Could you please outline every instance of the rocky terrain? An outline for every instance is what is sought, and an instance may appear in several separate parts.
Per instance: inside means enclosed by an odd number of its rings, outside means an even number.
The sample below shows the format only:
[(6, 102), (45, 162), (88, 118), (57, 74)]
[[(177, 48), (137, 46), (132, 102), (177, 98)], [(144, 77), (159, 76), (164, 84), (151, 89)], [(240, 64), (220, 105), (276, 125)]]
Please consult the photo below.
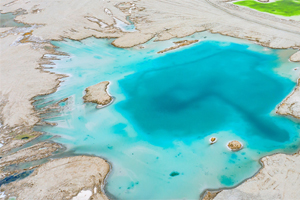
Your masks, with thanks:
[(75, 199), (86, 200), (90, 199), (99, 200), (105, 200), (108, 198), (103, 194), (102, 189), (105, 178), (109, 171), (110, 166), (106, 161), (98, 157), (82, 156), (75, 156), (66, 158), (56, 159), (40, 166), (30, 175), (24, 179), (1, 186), (0, 191), (4, 192), (5, 198), (13, 197), (17, 197), (18, 200), (30, 200), (53, 199)]
[(300, 79), (298, 79), (298, 83), (296, 87), (289, 96), (285, 99), (283, 101), (279, 106), (276, 112), (281, 115), (289, 115), (296, 118), (300, 119)]
[(84, 101), (98, 104), (97, 106), (104, 106), (110, 103), (113, 99), (108, 93), (107, 90), (108, 84), (109, 86), (109, 81), (105, 81), (89, 87), (85, 89), (86, 93), (83, 97)]
[[(16, 162), (26, 162), (48, 157), (57, 151), (60, 147), (52, 143), (42, 143), (11, 153), (13, 149), (33, 140), (42, 134), (31, 129), (36, 125), (41, 123), (40, 113), (34, 109), (33, 102), (35, 96), (51, 93), (57, 89), (61, 78), (66, 76), (47, 72), (45, 65), (51, 65), (52, 54), (61, 55), (49, 41), (67, 38), (78, 40), (93, 36), (100, 38), (116, 38), (112, 44), (118, 47), (130, 47), (144, 43), (153, 38), (157, 41), (190, 35), (196, 32), (207, 31), (249, 40), (270, 48), (300, 48), (300, 22), (289, 19), (284, 19), (266, 13), (262, 13), (245, 7), (241, 7), (231, 4), (229, 0), (138, 0), (134, 1), (120, 0), (103, 1), (91, 0), (87, 1), (77, 0), (59, 0), (55, 1), (41, 0), (39, 2), (31, 0), (1, 0), (0, 5), (1, 14), (9, 12), (15, 13), (20, 12), (15, 21), (30, 25), (26, 27), (0, 27), (1, 64), (0, 111), (0, 141), (1, 145), (0, 152), (3, 157), (2, 165), (7, 166)], [(103, 183), (104, 178), (109, 168), (107, 163), (99, 158), (79, 156), (75, 157), (55, 160), (37, 167), (29, 177), (22, 180), (5, 185), (0, 188), (8, 196), (15, 195), (22, 199), (45, 199), (50, 198), (57, 194), (58, 198), (65, 199), (85, 197), (97, 199), (105, 198), (99, 187), (99, 182)], [(295, 180), (290, 176), (280, 179), (271, 178), (258, 180), (256, 176), (232, 191), (223, 191), (216, 198), (235, 199), (237, 194), (242, 194), (244, 199), (259, 198), (270, 199), (278, 194), (283, 199), (291, 198), (298, 194), (296, 189), (292, 192), (293, 185), (289, 185)], [(277, 112), (284, 115), (299, 116), (299, 83), (298, 88), (281, 104)], [(290, 171), (282, 174), (297, 172), (297, 167), (287, 160), (297, 163), (298, 154), (294, 156), (282, 155), (275, 155), (273, 163), (277, 163), (277, 157), (281, 156)], [(136, 31), (129, 32), (123, 31), (116, 25), (116, 19), (128, 24), (127, 17), (134, 23)], [(272, 184), (265, 190), (261, 187), (254, 187), (254, 184), (261, 184), (273, 179), (278, 186), (271, 192)], [(274, 169), (267, 165), (261, 172), (267, 174), (280, 165), (274, 164)], [(291, 61), (300, 61), (300, 53), (298, 52), (290, 57)], [(2, 176), (9, 175), (14, 172), (2, 172)], [(105, 87), (103, 83), (98, 89), (103, 92)], [(108, 102), (110, 97), (106, 96), (102, 102)], [(89, 166), (94, 166), (91, 172), (87, 170)], [(49, 185), (45, 186), (45, 180), (50, 180)], [(44, 152), (39, 155), (34, 155), (39, 151)], [(268, 159), (272, 160), (273, 156), (262, 159)], [(81, 164), (75, 167), (75, 163)], [(40, 149), (45, 147), (49, 150)], [(42, 188), (43, 192), (38, 193)]]
[(299, 167), (300, 163), (300, 154), (298, 153), (292, 155), (278, 154), (270, 156), (265, 157), (261, 160), (264, 166), (259, 173), (236, 188), (228, 190), (224, 190), (217, 195), (214, 200), (273, 200), (295, 200), (299, 199), (300, 193), (300, 178), (299, 180), (300, 171)]

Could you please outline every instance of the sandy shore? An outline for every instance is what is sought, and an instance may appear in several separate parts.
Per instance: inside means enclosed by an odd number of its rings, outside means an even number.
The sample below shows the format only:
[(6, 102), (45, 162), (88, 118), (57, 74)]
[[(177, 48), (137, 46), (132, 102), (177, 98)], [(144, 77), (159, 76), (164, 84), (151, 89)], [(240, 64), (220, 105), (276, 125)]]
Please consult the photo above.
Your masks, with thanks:
[(282, 102), (279, 106), (276, 112), (277, 113), (281, 115), (289, 115), (296, 118), (300, 119), (300, 79), (298, 79), (298, 83), (296, 87), (288, 97), (282, 101)]
[(172, 46), (163, 50), (156, 52), (159, 53), (163, 53), (173, 50), (186, 46), (199, 42), (199, 40), (181, 40), (183, 41), (172, 42), (176, 45), (174, 46)]
[[(0, 188), (1, 192), (4, 192), (5, 198), (14, 197), (21, 200), (30, 200), (53, 199), (72, 199), (89, 200), (87, 199), (107, 200), (106, 196), (103, 194), (102, 189), (105, 178), (109, 171), (110, 167), (106, 161), (98, 157), (82, 156), (75, 156), (66, 158), (56, 159), (44, 164), (39, 167), (30, 175), (24, 179), (4, 185)], [(82, 193), (87, 193), (86, 195), (82, 195)]]
[[(184, 1), (178, 0), (142, 0), (134, 2), (121, 0), (101, 1), (92, 0), (86, 1), (76, 0), (52, 1), (42, 0), (38, 2), (31, 0), (1, 0), (0, 5), (1, 13), (12, 12), (22, 9), (25, 14), (17, 16), (16, 21), (31, 25), (31, 27), (0, 27), (1, 62), (0, 113), (0, 131), (1, 155), (6, 157), (7, 162), (13, 158), (18, 162), (27, 162), (26, 155), (31, 155), (36, 158), (30, 160), (42, 159), (32, 153), (40, 146), (33, 146), (28, 149), (21, 150), (15, 154), (6, 154), (14, 148), (21, 146), (42, 134), (31, 130), (40, 120), (39, 115), (32, 105), (33, 97), (54, 92), (59, 85), (59, 79), (64, 76), (43, 71), (43, 64), (51, 64), (51, 59), (45, 58), (44, 54), (56, 54), (50, 41), (66, 38), (78, 40), (93, 36), (101, 38), (117, 38), (112, 44), (118, 47), (130, 47), (144, 43), (153, 38), (157, 41), (190, 35), (196, 32), (207, 30), (211, 32), (254, 41), (261, 45), (273, 48), (300, 48), (300, 22), (281, 18), (244, 7), (240, 7), (230, 4), (228, 0), (188, 0)], [(278, 110), (282, 114), (295, 116), (295, 109), (299, 107), (299, 83), (298, 88), (283, 102)], [(126, 15), (134, 24), (137, 31), (129, 32), (123, 32), (116, 24), (116, 18), (127, 24)], [(49, 145), (43, 157), (48, 156), (57, 151), (58, 147)], [(34, 180), (38, 181), (41, 171), (45, 165), (41, 165), (34, 173)], [(290, 57), (290, 61), (300, 61), (300, 51)], [(69, 197), (79, 194), (84, 187), (74, 189)], [(21, 193), (13, 190), (8, 184), (5, 190), (13, 192), (20, 197)], [(32, 176), (24, 179), (22, 183), (33, 181)], [(104, 170), (108, 166), (99, 161), (102, 167), (97, 170)], [(49, 144), (41, 143), (37, 145), (47, 146)], [(95, 162), (88, 158), (85, 162)], [(73, 159), (86, 159), (84, 156)], [(91, 194), (85, 191), (81, 195)], [(48, 164), (49, 170), (54, 165)], [(20, 184), (21, 180), (12, 184)], [(64, 174), (59, 174), (64, 179)], [(92, 191), (91, 195), (97, 195)], [(268, 170), (267, 166), (264, 170)]]
[(214, 200), (225, 200), (244, 199), (267, 200), (294, 200), (299, 199), (300, 193), (299, 189), (300, 185), (300, 179), (298, 178), (300, 174), (299, 166), (300, 162), (300, 154), (298, 153), (292, 155), (278, 154), (270, 156), (264, 157), (262, 161), (264, 167), (257, 175), (250, 179), (245, 182), (236, 188), (229, 190), (223, 190), (222, 192), (218, 193)]

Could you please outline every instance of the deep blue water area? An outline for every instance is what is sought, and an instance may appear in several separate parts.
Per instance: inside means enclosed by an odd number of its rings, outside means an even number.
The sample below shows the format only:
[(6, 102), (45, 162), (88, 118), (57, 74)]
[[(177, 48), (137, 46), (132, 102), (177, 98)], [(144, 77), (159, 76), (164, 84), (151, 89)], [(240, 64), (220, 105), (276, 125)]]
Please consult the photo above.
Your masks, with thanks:
[[(275, 108), (292, 90), (295, 84), (292, 72), (296, 64), (288, 62), (287, 50), (274, 50), (244, 41), (207, 33), (199, 33), (186, 39), (200, 39), (198, 43), (173, 51), (158, 55), (157, 52), (172, 45), (172, 41), (156, 42), (151, 41), (139, 47), (126, 49), (116, 48), (110, 44), (112, 40), (89, 38), (80, 42), (69, 40), (53, 43), (61, 51), (69, 54), (69, 56), (59, 56), (60, 60), (54, 60), (55, 66), (50, 71), (69, 75), (61, 84), (57, 92), (49, 95), (36, 97), (35, 105), (38, 110), (68, 97), (66, 102), (60, 104), (61, 110), (44, 115), (46, 121), (58, 123), (55, 127), (46, 126), (35, 128), (57, 136), (54, 140), (63, 144), (69, 149), (79, 154), (93, 154), (104, 158), (112, 164), (112, 170), (107, 180), (105, 191), (111, 197), (118, 199), (198, 199), (205, 190), (232, 187), (255, 174), (261, 166), (259, 162), (260, 157), (279, 152), (292, 153), (298, 150), (300, 125), (289, 118), (276, 115)], [(110, 81), (108, 91), (116, 99), (112, 104), (101, 109), (96, 109), (94, 103), (83, 103), (84, 88), (102, 81)], [(230, 140), (237, 140), (243, 143), (244, 149), (233, 153), (226, 146)], [(208, 139), (213, 136), (219, 139), (211, 146)]]

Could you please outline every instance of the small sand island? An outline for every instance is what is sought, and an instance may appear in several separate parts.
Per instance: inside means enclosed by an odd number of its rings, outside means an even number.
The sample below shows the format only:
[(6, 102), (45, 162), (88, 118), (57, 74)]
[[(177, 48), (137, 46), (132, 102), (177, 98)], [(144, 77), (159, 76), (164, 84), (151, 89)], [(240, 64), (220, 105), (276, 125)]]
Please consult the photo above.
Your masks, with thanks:
[(158, 52), (160, 55), (160, 53), (164, 53), (168, 51), (174, 50), (178, 48), (193, 44), (199, 41), (200, 40), (184, 40), (180, 41), (172, 42), (176, 45), (165, 49)]
[(295, 62), (299, 62), (300, 60), (300, 51), (299, 51), (295, 53), (290, 57), (290, 61)]
[(211, 137), (209, 140), (210, 144), (213, 144), (217, 142), (217, 138), (215, 137)]
[(83, 96), (84, 102), (89, 102), (98, 104), (96, 108), (100, 108), (106, 105), (107, 105), (113, 101), (113, 99), (107, 92), (107, 88), (110, 82), (108, 81), (104, 81), (94, 85), (87, 88), (86, 89), (86, 94)]
[[(55, 44), (59, 40), (69, 39), (79, 41), (89, 37), (114, 39), (112, 45), (123, 48), (135, 47), (151, 40), (158, 41), (168, 40), (174, 38), (183, 38), (198, 32), (208, 31), (214, 33), (247, 40), (263, 46), (278, 49), (292, 49), (299, 50), (289, 57), (291, 62), (300, 62), (300, 40), (299, 1), (289, 0), (244, 0), (240, 1), (226, 0), (208, 0), (202, 1), (184, 0), (162, 1), (158, 0), (120, 1), (116, 0), (104, 1), (91, 0), (87, 1), (74, 0), (54, 1), (41, 0), (37, 1), (23, 1), (1, 0), (0, 5), (1, 14), (0, 27), (0, 67), (0, 76), (1, 82), (0, 95), (0, 176), (2, 183), (0, 190), (0, 199), (107, 199), (102, 188), (105, 182), (105, 178), (109, 170), (109, 164), (103, 159), (91, 156), (79, 156), (56, 159), (52, 156), (69, 156), (69, 154), (58, 155), (65, 149), (64, 145), (41, 139), (33, 140), (44, 133), (33, 129), (41, 125), (54, 126), (55, 123), (45, 122), (44, 114), (52, 115), (55, 106), (40, 105), (34, 106), (41, 102), (40, 95), (48, 95), (56, 92), (63, 78), (67, 78), (67, 74), (48, 71), (50, 65), (55, 65), (54, 60), (60, 60), (65, 53), (60, 52)], [(243, 199), (285, 199), (289, 200), (296, 199), (300, 196), (300, 181), (299, 177), (300, 153), (292, 155), (278, 154), (262, 158), (263, 169), (255, 176), (234, 189), (208, 193), (204, 200)], [(83, 101), (95, 103), (100, 108), (112, 102), (113, 98), (107, 92), (108, 80), (88, 87)], [(300, 86), (299, 81), (294, 90), (278, 107), (277, 113), (300, 119)], [(195, 38), (190, 38), (179, 41), (157, 53), (162, 53), (198, 42)], [(121, 29), (116, 19), (133, 25), (138, 31), (128, 31)], [(226, 145), (234, 152), (244, 147), (239, 141), (231, 141)], [(69, 99), (68, 93), (60, 92), (58, 102), (52, 102), (56, 105)], [(27, 176), (22, 179), (12, 180), (12, 176), (16, 177), (25, 172)], [(177, 176), (180, 172), (174, 171), (169, 176)], [(126, 194), (140, 189), (137, 187), (129, 192), (125, 188)], [(92, 57), (95, 52), (86, 51)], [(214, 144), (218, 139), (211, 140)], [(168, 190), (159, 185), (164, 191)], [(188, 193), (194, 192), (190, 188)], [(129, 199), (127, 195), (121, 197)], [(106, 52), (104, 47), (101, 51)], [(122, 60), (117, 60), (122, 64)], [(85, 66), (84, 62), (80, 63)]]
[(242, 149), (243, 147), (242, 143), (238, 141), (234, 140), (235, 141), (230, 141), (227, 145), (227, 147), (233, 151), (238, 151)]

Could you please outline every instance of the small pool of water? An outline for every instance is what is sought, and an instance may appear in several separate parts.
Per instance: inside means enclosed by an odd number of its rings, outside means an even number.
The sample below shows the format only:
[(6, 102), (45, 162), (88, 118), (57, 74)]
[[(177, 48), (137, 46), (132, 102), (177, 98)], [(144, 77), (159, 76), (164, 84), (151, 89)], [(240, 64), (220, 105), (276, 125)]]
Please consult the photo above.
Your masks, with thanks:
[(22, 23), (20, 23), (14, 20), (16, 16), (21, 15), (19, 14), (23, 14), (23, 12), (20, 12), (16, 14), (14, 14), (10, 12), (8, 13), (0, 13), (0, 27), (27, 27), (29, 26)]
[[(290, 119), (276, 115), (274, 111), (276, 106), (289, 94), (295, 85), (295, 77), (293, 70), (297, 64), (288, 62), (288, 57), (294, 51), (288, 50), (273, 50), (240, 40), (203, 32), (184, 39), (200, 39), (199, 43), (163, 54), (156, 54), (161, 50), (170, 46), (173, 41), (155, 42), (151, 41), (141, 47), (122, 49), (114, 47), (110, 44), (111, 40), (89, 38), (80, 42), (68, 40), (53, 43), (58, 49), (71, 55), (54, 61), (57, 65), (51, 71), (70, 75), (61, 84), (57, 92), (49, 95), (37, 97), (35, 107), (39, 109), (65, 98), (70, 98), (60, 106), (60, 112), (46, 114), (47, 121), (58, 123), (53, 127), (37, 127), (37, 129), (60, 137), (54, 140), (66, 145), (68, 149), (77, 153), (92, 154), (105, 158), (113, 165), (105, 190), (109, 196), (118, 199), (198, 199), (205, 189), (212, 189), (232, 187), (255, 174), (260, 167), (259, 158), (278, 152), (291, 153), (298, 150), (300, 125)], [(83, 102), (84, 89), (87, 87), (106, 80), (111, 82), (108, 92), (116, 98), (113, 104), (101, 109), (96, 109), (95, 104)], [(226, 146), (229, 140), (237, 140), (243, 143), (244, 147), (240, 152), (230, 152)], [(213, 136), (219, 140), (211, 146), (209, 140)]]

